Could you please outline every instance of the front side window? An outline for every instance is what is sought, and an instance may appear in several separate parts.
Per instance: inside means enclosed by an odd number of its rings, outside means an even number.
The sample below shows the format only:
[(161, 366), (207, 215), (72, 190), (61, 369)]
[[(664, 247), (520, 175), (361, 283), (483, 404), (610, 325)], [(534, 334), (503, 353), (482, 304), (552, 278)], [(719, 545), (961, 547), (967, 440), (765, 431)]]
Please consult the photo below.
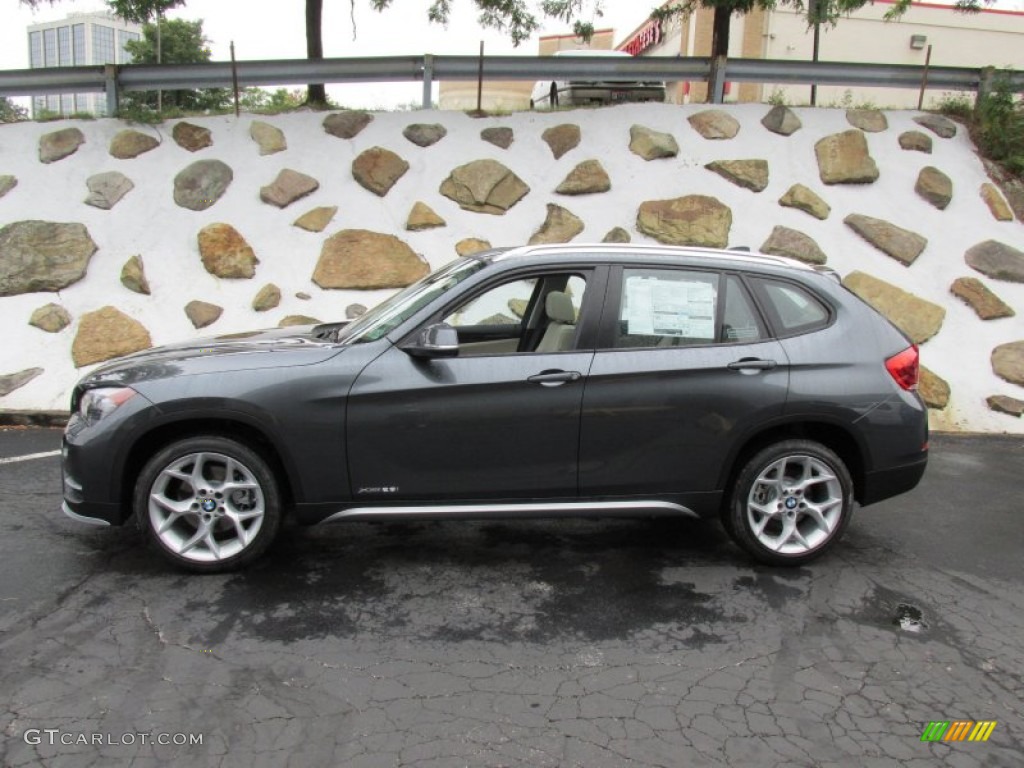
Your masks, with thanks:
[(459, 357), (486, 356), (525, 353), (548, 353), (568, 351), (575, 349), (581, 307), (586, 287), (586, 278), (581, 274), (549, 273), (534, 276), (518, 277), (488, 288), (445, 314), (442, 321), (458, 329), (460, 342)]
[(443, 321), (456, 328), (474, 326), (501, 325), (520, 325), (536, 286), (537, 279), (525, 279), (503, 284), (478, 296), (448, 315)]
[(484, 263), (478, 260), (466, 258), (457, 260), (423, 278), (369, 311), (353, 322), (339, 330), (335, 340), (347, 343), (364, 343), (382, 338), (438, 297), (484, 267)]
[(715, 273), (681, 270), (630, 268), (622, 271), (621, 300), (617, 331), (614, 343), (615, 348), (672, 347), (708, 344), (716, 341), (716, 317), (719, 289), (719, 276)]

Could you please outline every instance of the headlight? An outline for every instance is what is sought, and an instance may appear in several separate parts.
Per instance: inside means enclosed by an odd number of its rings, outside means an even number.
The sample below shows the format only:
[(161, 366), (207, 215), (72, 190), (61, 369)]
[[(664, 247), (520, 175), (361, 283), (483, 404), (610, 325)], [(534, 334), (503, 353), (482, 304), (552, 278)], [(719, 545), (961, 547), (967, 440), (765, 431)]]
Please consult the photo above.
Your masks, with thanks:
[(86, 424), (90, 426), (100, 421), (137, 394), (133, 389), (125, 387), (106, 387), (86, 390), (81, 397), (78, 410), (80, 416)]

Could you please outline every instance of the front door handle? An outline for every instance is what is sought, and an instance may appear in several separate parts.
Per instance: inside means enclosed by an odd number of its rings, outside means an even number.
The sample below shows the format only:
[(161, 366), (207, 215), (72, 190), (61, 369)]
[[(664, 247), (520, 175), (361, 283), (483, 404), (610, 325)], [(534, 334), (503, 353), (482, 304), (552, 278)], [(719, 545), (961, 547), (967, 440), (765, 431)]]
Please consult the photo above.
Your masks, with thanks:
[(747, 370), (753, 371), (756, 370), (769, 370), (777, 367), (777, 362), (773, 360), (750, 358), (744, 358), (728, 364), (727, 366), (729, 369), (742, 371)]
[(527, 381), (549, 387), (558, 386), (567, 382), (576, 381), (581, 378), (581, 373), (574, 371), (551, 370), (542, 372), (538, 374), (528, 377)]

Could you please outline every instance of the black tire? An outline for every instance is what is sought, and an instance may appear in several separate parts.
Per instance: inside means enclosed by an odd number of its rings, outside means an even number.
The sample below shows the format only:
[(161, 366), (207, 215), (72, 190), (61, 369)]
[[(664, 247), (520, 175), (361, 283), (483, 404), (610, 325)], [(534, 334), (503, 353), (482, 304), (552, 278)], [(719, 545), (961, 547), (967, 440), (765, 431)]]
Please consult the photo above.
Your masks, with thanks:
[[(794, 439), (782, 441), (762, 449), (747, 461), (739, 473), (723, 520), (726, 530), (736, 543), (758, 561), (770, 565), (799, 566), (818, 558), (839, 541), (852, 517), (854, 507), (853, 484), (848, 470), (843, 461), (830, 449), (813, 441)], [(794, 474), (799, 471), (803, 482), (798, 482)]]
[[(133, 495), (133, 507), (138, 524), (148, 541), (172, 564), (193, 572), (214, 573), (239, 569), (260, 557), (276, 538), (281, 522), (281, 495), (273, 472), (266, 460), (252, 449), (233, 439), (211, 435), (191, 437), (168, 445), (151, 457), (138, 476)], [(199, 480), (190, 480), (199, 463)], [(224, 486), (230, 473), (232, 488)], [(211, 509), (202, 508), (201, 502), (212, 505)], [(172, 511), (168, 504), (183, 508)], [(204, 487), (192, 488), (193, 481)]]
[(553, 109), (559, 107), (559, 97), (557, 88), (556, 83), (552, 82), (550, 88), (550, 95), (549, 99), (550, 103), (550, 108)]

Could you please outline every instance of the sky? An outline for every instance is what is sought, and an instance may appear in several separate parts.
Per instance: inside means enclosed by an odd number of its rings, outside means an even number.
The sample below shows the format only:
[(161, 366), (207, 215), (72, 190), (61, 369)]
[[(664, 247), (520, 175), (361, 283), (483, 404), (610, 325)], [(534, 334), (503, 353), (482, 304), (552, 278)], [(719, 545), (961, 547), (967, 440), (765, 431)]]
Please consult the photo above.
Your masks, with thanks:
[[(427, 21), (428, 0), (393, 0), (392, 7), (381, 13), (372, 10), (366, 0), (356, 0), (354, 38), (350, 0), (324, 0), (324, 53), (326, 57), (409, 55), (423, 54), (476, 55), (482, 39), (487, 53), (537, 55), (536, 37), (515, 48), (507, 37), (498, 32), (482, 30), (476, 20), (475, 8), (470, 0), (452, 0), (452, 22), (447, 29)], [(204, 31), (210, 40), (214, 60), (230, 59), (229, 46), (234, 40), (237, 59), (305, 59), (305, 0), (275, 0), (271, 3), (248, 0), (189, 0), (186, 5), (167, 14), (171, 18), (204, 19)], [(14, 0), (0, 0), (0, 69), (28, 68), (26, 27), (30, 24), (60, 19), (72, 13), (106, 9), (103, 0), (60, 0), (51, 5), (43, 0), (35, 11)], [(423, 86), (411, 82), (403, 84), (377, 84), (328, 86), (329, 95), (348, 106), (371, 107), (419, 103)], [(616, 43), (641, 24), (654, 3), (632, 0), (606, 0), (605, 17), (595, 20), (595, 29), (616, 28)], [(563, 23), (550, 22), (543, 34), (568, 32)]]

